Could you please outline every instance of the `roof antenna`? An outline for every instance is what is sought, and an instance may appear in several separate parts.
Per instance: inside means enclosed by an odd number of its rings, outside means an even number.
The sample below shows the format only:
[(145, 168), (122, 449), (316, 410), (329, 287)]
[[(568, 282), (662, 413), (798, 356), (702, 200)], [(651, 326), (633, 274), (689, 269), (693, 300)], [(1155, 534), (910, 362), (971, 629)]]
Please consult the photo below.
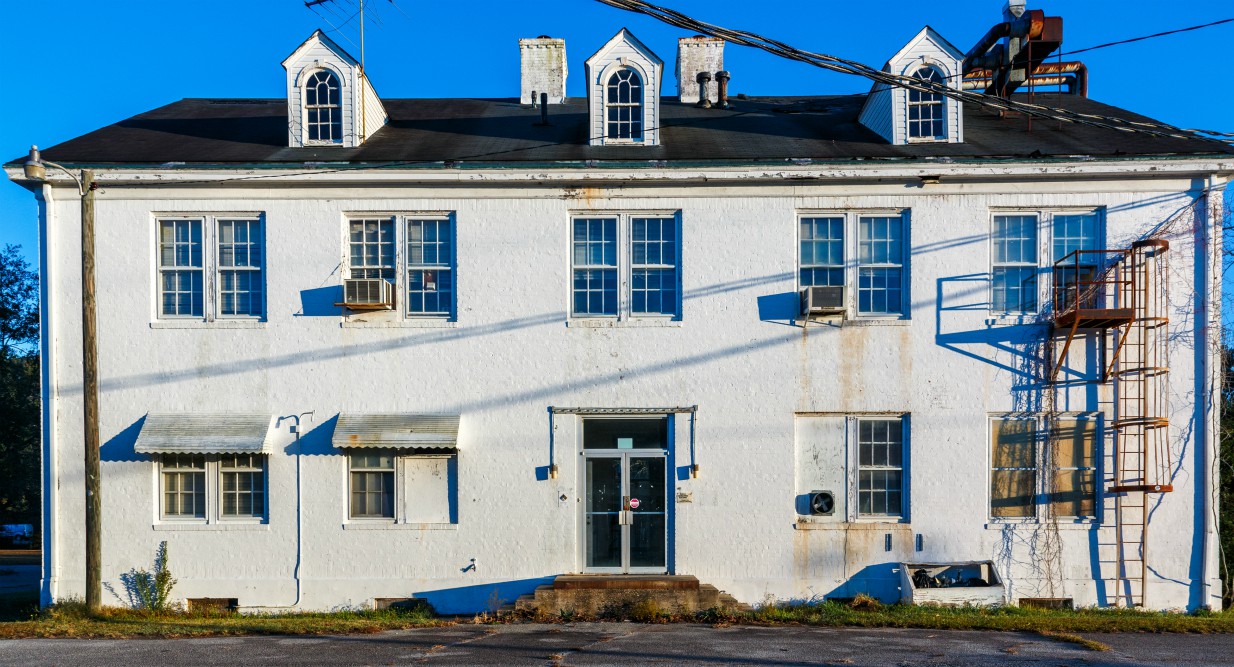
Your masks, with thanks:
[[(357, 0), (359, 4), (360, 32), (360, 68), (362, 75), (365, 69), (365, 40), (364, 36), (365, 16), (365, 0)], [(335, 0), (305, 0), (305, 7), (309, 8), (329, 2), (333, 2)]]

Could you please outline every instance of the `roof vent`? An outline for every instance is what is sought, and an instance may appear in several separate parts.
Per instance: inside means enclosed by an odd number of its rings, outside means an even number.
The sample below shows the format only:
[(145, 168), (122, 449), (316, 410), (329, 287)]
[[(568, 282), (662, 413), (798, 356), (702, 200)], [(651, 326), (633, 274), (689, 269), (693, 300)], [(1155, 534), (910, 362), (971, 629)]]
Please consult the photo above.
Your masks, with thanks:
[[(719, 101), (715, 73), (724, 70), (723, 54), (725, 42), (720, 38), (700, 36), (680, 38), (677, 63), (677, 77), (679, 102), (689, 104), (698, 104), (705, 99), (709, 101)], [(707, 83), (700, 87), (699, 73), (707, 73)], [(699, 94), (701, 90), (706, 90), (706, 95)]]
[(521, 62), (521, 82), (520, 103), (531, 105), (537, 104), (536, 93), (546, 93), (550, 104), (564, 104), (566, 80), (568, 74), (564, 39), (542, 36), (535, 38), (519, 39)]

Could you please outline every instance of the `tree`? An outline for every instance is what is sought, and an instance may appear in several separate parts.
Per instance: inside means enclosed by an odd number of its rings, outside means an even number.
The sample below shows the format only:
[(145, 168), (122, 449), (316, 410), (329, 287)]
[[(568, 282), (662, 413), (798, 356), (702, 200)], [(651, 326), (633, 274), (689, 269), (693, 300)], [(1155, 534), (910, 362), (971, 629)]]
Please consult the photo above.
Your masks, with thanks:
[(41, 506), (39, 477), (40, 447), (40, 381), (38, 347), (38, 276), (21, 255), (19, 246), (7, 245), (0, 253), (0, 472), (0, 524), (15, 523), (30, 523), (38, 526)]

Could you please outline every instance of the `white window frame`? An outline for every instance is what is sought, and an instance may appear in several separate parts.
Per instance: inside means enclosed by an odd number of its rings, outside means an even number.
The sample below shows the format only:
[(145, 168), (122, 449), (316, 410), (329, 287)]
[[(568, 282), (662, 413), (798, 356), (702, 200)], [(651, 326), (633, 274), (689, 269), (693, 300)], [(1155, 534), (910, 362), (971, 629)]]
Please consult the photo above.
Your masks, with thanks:
[[(1034, 208), (991, 208), (988, 223), (987, 246), (989, 272), (987, 278), (989, 282), (987, 306), (992, 318), (1013, 320), (1017, 318), (1034, 316), (1042, 312), (1043, 305), (1052, 303), (1054, 278), (1054, 225), (1056, 216), (1075, 216), (1090, 215), (1095, 216), (1096, 237), (1093, 241), (1093, 249), (1106, 248), (1106, 209), (1101, 206), (1086, 207)], [(995, 265), (994, 230), (995, 216), (1037, 216), (1037, 253), (1036, 308), (1022, 312), (994, 310), (994, 268), (1003, 264)]]
[[(905, 89), (904, 93), (905, 107), (905, 135), (909, 143), (935, 143), (948, 141), (950, 102), (947, 97), (936, 93), (920, 93), (924, 95), (934, 95), (938, 100), (916, 102), (912, 101), (912, 95), (915, 91)], [(914, 125), (922, 121), (912, 121), (910, 111), (915, 107), (936, 109), (942, 124), (942, 133), (937, 135), (913, 135)], [(947, 75), (945, 70), (932, 62), (926, 61), (920, 63), (912, 72), (909, 77), (913, 79), (920, 79), (919, 75), (922, 70), (928, 69), (939, 75), (942, 84), (947, 82)], [(932, 115), (931, 123), (935, 122)]]
[[(260, 458), (263, 483), (262, 506), (259, 514), (251, 515), (225, 515), (223, 511), (223, 475), (222, 458), (237, 454), (162, 454), (154, 455), (155, 488), (157, 493), (156, 504), (156, 519), (159, 524), (193, 524), (206, 525), (229, 524), (264, 524), (268, 522), (270, 499), (269, 456), (265, 453), (252, 455)], [(204, 467), (200, 469), (204, 477), (205, 489), (204, 496), (205, 510), (203, 517), (192, 516), (170, 515), (166, 513), (165, 496), (166, 490), (165, 473), (177, 470), (164, 468), (167, 458), (175, 456), (192, 456), (204, 458)]]
[[(1104, 504), (1104, 490), (1102, 482), (1107, 450), (1107, 426), (1101, 412), (1065, 412), (1052, 415), (1037, 413), (993, 413), (988, 416), (985, 436), (986, 458), (986, 483), (985, 488), (987, 516), (989, 521), (996, 524), (1021, 523), (1039, 523), (1048, 520), (1050, 500), (1047, 495), (1052, 484), (1049, 479), (1057, 470), (1091, 470), (1094, 481), (1093, 505), (1095, 514), (1091, 516), (1060, 515), (1055, 518), (1062, 523), (1101, 523)], [(992, 504), (993, 462), (993, 434), (996, 421), (1014, 421), (1028, 421), (1034, 423), (1034, 466), (1033, 511), (1030, 517), (994, 517)], [(1048, 430), (1061, 421), (1089, 421), (1095, 424), (1093, 463), (1092, 468), (1060, 467), (1054, 469), (1046, 458), (1048, 454), (1040, 444), (1048, 437)]]
[[(346, 480), (345, 514), (347, 522), (363, 522), (394, 523), (399, 521), (403, 502), (402, 482), (403, 478), (400, 462), (401, 457), (399, 450), (372, 448), (345, 450)], [(354, 474), (359, 473), (374, 473), (390, 474), (390, 481), (393, 486), (391, 496), (391, 516), (380, 516), (368, 515), (356, 516), (352, 514), (352, 501), (354, 489)], [(391, 458), (391, 468), (353, 467), (353, 456), (364, 456), (362, 455), (387, 456)]]
[[(409, 461), (415, 459), (455, 459), (454, 465), (457, 469), (457, 452), (437, 451), (428, 452), (383, 448), (355, 448), (343, 450), (344, 484), (343, 520), (344, 526), (361, 527), (373, 527), (405, 525), (448, 527), (457, 527), (457, 521), (427, 524), (410, 522), (407, 492), (407, 466)], [(391, 472), (394, 486), (392, 495), (393, 517), (375, 516), (351, 516), (351, 505), (353, 486), (352, 472)], [(389, 454), (393, 460), (393, 469), (362, 468), (353, 470), (351, 462), (352, 454)], [(453, 497), (453, 502), (457, 502), (457, 497)]]
[[(909, 476), (910, 464), (909, 414), (857, 414), (846, 417), (846, 436), (852, 444), (849, 459), (851, 472), (848, 476), (849, 494), (848, 504), (851, 521), (908, 522), (910, 513)], [(896, 468), (892, 466), (861, 466), (861, 427), (863, 423), (875, 421), (888, 422), (897, 422), (900, 430), (900, 466)], [(900, 474), (900, 514), (868, 513), (864, 514), (860, 511), (861, 489), (861, 474), (863, 470), (878, 471), (898, 470)]]
[[(357, 212), (348, 212), (344, 217), (342, 225), (342, 275), (344, 279), (352, 278), (350, 227), (353, 222), (365, 220), (391, 220), (393, 224), (393, 245), (392, 288), (395, 295), (393, 312), (366, 312), (362, 315), (367, 319), (383, 317), (391, 318), (411, 324), (453, 323), (457, 321), (459, 292), (458, 269), (459, 228), (455, 213), (451, 211), (425, 211), (421, 212), (391, 211)], [(448, 264), (410, 264), (409, 227), (412, 221), (431, 221), (448, 223), (451, 235)], [(449, 272), (451, 280), (449, 312), (410, 313), (410, 273), (418, 268), (422, 270)]]
[[(683, 282), (682, 267), (682, 222), (680, 210), (623, 211), (570, 211), (566, 236), (567, 246), (567, 280), (566, 289), (567, 317), (569, 321), (586, 322), (607, 322), (650, 321), (673, 322), (682, 320), (683, 302), (682, 286)], [(576, 266), (574, 262), (574, 221), (582, 219), (616, 219), (616, 267), (602, 267), (595, 265)], [(612, 314), (576, 313), (574, 306), (574, 271), (578, 270), (599, 269), (615, 269), (617, 278), (616, 312)], [(673, 264), (633, 264), (634, 254), (633, 221), (637, 219), (664, 219), (672, 221), (675, 236)], [(634, 291), (633, 274), (636, 269), (662, 269), (673, 268), (675, 284), (675, 306), (672, 313), (634, 313)]]
[[(329, 67), (319, 66), (305, 71), (299, 92), (302, 102), (301, 107), (303, 135), (302, 141), (304, 146), (343, 146), (346, 142), (347, 125), (346, 120), (347, 101), (345, 79), (341, 73)], [(339, 120), (339, 138), (327, 140), (319, 139), (310, 139), (309, 105), (308, 101), (309, 81), (318, 74), (323, 72), (332, 75), (337, 83), (339, 103), (337, 109)], [(330, 105), (312, 105), (316, 108), (331, 108)]]
[[(644, 143), (647, 135), (646, 109), (648, 88), (646, 82), (646, 78), (639, 69), (626, 65), (610, 70), (601, 85), (601, 111), (603, 115), (603, 143), (608, 144), (631, 144), (635, 145)], [(612, 79), (624, 71), (629, 71), (639, 80), (640, 102), (634, 103), (609, 102), (608, 95)], [(609, 108), (626, 108), (636, 110), (638, 118), (637, 122), (640, 128), (639, 135), (636, 139), (632, 134), (627, 137), (609, 137), (610, 124), (627, 122), (632, 125), (635, 121), (609, 121)]]
[[(269, 262), (268, 227), (265, 214), (258, 212), (220, 213), (157, 213), (153, 215), (153, 259), (154, 273), (152, 322), (214, 322), (218, 321), (265, 322), (268, 316), (268, 272)], [(161, 231), (164, 222), (196, 222), (202, 226), (202, 266), (191, 268), (202, 274), (202, 315), (167, 315), (163, 314), (163, 275), (165, 271), (185, 270), (178, 267), (163, 268), (162, 259), (162, 244)], [(260, 230), (259, 247), (261, 262), (259, 267), (222, 266), (219, 243), (221, 222), (241, 222), (257, 223)], [(222, 273), (226, 271), (256, 272), (260, 277), (257, 283), (260, 290), (260, 314), (227, 315), (223, 313)]]
[[(912, 230), (910, 209), (808, 209), (797, 212), (794, 254), (797, 270), (795, 276), (798, 291), (804, 288), (801, 278), (803, 269), (823, 267), (815, 264), (802, 265), (802, 225), (804, 220), (820, 218), (843, 218), (843, 267), (846, 317), (865, 320), (910, 320), (912, 311), (911, 284)], [(901, 261), (897, 264), (891, 263), (860, 263), (859, 246), (860, 221), (864, 218), (884, 218), (900, 218)], [(861, 274), (862, 268), (898, 268), (900, 272), (900, 312), (861, 312), (859, 297)]]

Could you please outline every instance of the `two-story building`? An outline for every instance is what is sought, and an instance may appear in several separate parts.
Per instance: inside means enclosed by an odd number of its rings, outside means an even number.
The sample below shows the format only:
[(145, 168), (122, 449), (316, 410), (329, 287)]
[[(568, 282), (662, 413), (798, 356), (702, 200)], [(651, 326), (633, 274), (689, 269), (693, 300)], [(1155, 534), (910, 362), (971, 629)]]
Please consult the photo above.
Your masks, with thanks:
[[(318, 31), (286, 59), (286, 99), (183, 99), (42, 151), (69, 170), (95, 170), (103, 579), (122, 597), (119, 578), (168, 542), (177, 598), (234, 598), (241, 609), (359, 607), (390, 598), (425, 597), (443, 612), (481, 611), (568, 573), (692, 575), (747, 602), (872, 594), (893, 601), (915, 589), (991, 584), (1005, 601), (1070, 598), (1076, 605), (1217, 606), (1220, 598), (1215, 521), (1221, 192), (1234, 170), (1234, 150), (1218, 142), (1010, 115), (924, 90), (878, 84), (867, 96), (728, 97), (722, 40), (687, 36), (678, 45), (675, 92), (661, 57), (624, 28), (585, 62), (586, 98), (566, 97), (567, 58), (563, 39), (522, 39), (522, 96), (505, 99), (381, 99), (354, 59)], [(4, 167), (39, 200), (42, 273), (44, 602), (84, 592), (80, 198), (73, 180), (50, 168), (43, 183), (25, 179), (22, 157)], [(983, 84), (966, 55), (927, 27), (889, 60), (883, 71), (952, 87)], [(1061, 70), (1063, 92), (1034, 94), (1036, 105), (1144, 123), (1148, 119), (1093, 101)], [(989, 562), (976, 576), (946, 563)]]

